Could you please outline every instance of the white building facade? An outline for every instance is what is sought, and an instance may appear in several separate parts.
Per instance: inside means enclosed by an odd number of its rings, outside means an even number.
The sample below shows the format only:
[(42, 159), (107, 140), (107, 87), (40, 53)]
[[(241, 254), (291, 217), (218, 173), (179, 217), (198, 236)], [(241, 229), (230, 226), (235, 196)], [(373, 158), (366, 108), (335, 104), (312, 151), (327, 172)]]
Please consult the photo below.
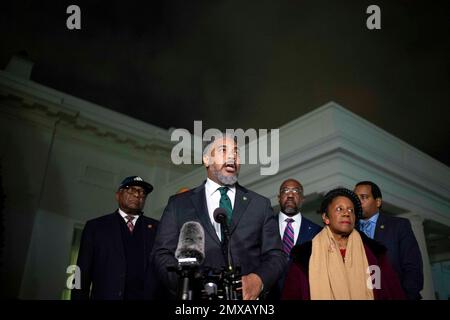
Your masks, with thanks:
[[(128, 175), (139, 175), (153, 184), (155, 189), (148, 199), (145, 210), (147, 215), (159, 219), (170, 195), (174, 194), (180, 187), (195, 187), (205, 179), (205, 169), (198, 165), (173, 165), (170, 155), (173, 145), (168, 131), (30, 81), (31, 63), (14, 57), (4, 72), (0, 70), (0, 152), (2, 184), (5, 195), (3, 217), (5, 243), (1, 276), (6, 296), (27, 299), (61, 299), (68, 275), (66, 269), (73, 259), (73, 252), (83, 225), (87, 220), (112, 212), (116, 209), (114, 194), (121, 180)], [(379, 185), (383, 194), (383, 207), (388, 214), (404, 216), (410, 220), (421, 250), (424, 264), (425, 286), (422, 294), (425, 299), (447, 299), (450, 294), (450, 171), (448, 167), (335, 103), (331, 102), (280, 127), (279, 155), (280, 163), (278, 174), (263, 177), (258, 166), (242, 166), (239, 180), (241, 184), (269, 198), (276, 208), (278, 188), (282, 181), (288, 178), (298, 179), (304, 186), (306, 197), (302, 213), (321, 224), (319, 215), (315, 213), (324, 193), (338, 185), (352, 189), (356, 182), (370, 179)]]

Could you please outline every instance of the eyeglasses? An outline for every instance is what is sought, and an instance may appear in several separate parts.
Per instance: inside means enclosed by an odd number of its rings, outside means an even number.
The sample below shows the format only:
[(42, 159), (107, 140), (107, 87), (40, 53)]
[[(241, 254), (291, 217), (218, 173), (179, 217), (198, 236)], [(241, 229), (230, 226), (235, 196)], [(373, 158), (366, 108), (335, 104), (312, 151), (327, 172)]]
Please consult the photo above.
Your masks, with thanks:
[(144, 189), (135, 187), (126, 187), (122, 190), (125, 190), (128, 194), (135, 195), (137, 193), (139, 197), (143, 197), (147, 196), (147, 192)]
[(354, 214), (354, 208), (348, 208), (346, 209), (342, 207), (337, 207), (336, 209), (335, 207), (335, 212), (340, 214), (344, 214), (342, 213), (347, 212), (349, 214)]
[(284, 188), (280, 190), (280, 194), (284, 194), (285, 195), (291, 192), (295, 194), (297, 194), (301, 195), (303, 191), (299, 188)]

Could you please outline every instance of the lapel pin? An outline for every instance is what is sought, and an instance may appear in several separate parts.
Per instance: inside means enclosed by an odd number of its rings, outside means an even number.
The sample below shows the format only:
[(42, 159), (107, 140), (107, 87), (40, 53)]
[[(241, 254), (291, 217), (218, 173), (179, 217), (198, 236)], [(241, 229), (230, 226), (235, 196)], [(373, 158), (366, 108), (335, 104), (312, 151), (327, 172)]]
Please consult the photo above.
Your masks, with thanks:
[(384, 225), (382, 225), (381, 224), (380, 229), (384, 229)]
[(150, 223), (147, 227), (150, 229), (153, 227)]
[(243, 199), (245, 202), (247, 199), (247, 197), (244, 196)]

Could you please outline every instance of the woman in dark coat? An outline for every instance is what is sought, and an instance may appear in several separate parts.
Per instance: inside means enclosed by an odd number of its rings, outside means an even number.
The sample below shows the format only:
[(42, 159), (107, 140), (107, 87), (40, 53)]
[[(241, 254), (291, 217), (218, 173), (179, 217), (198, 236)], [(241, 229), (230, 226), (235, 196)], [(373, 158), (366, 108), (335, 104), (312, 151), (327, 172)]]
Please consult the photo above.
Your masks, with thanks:
[(320, 209), (325, 226), (321, 232), (315, 236), (313, 240), (293, 248), (291, 253), (293, 260), (285, 282), (282, 299), (309, 300), (366, 300), (405, 299), (398, 277), (388, 260), (385, 247), (361, 233), (355, 227), (356, 222), (362, 215), (362, 209), (358, 197), (350, 190), (343, 188), (339, 188), (330, 191), (325, 196)]

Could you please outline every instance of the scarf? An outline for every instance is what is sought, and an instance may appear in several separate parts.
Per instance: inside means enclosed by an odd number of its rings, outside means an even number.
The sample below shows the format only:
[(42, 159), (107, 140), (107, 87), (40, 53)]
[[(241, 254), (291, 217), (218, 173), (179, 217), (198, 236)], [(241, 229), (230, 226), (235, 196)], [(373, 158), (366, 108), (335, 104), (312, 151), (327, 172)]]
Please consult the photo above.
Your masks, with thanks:
[(373, 300), (374, 298), (372, 289), (367, 286), (371, 284), (370, 276), (368, 272), (368, 262), (361, 237), (357, 231), (353, 230), (349, 236), (348, 239), (345, 257), (345, 263), (341, 255), (338, 244), (327, 225), (312, 241), (312, 252), (309, 264), (309, 280), (311, 300)]

